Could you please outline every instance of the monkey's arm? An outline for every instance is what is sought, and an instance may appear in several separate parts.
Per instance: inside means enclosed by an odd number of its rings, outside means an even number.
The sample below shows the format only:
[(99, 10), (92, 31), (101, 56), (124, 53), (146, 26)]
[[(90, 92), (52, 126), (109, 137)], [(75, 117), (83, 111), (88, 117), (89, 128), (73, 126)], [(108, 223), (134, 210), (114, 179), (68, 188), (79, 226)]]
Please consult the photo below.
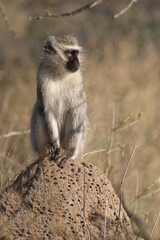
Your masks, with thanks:
[(83, 150), (86, 136), (86, 117), (84, 113), (83, 115), (83, 111), (74, 111), (76, 112), (72, 112), (72, 114), (69, 114), (67, 118), (68, 138), (68, 148), (71, 152), (73, 155), (73, 156), (77, 157)]
[(60, 140), (58, 127), (56, 118), (51, 110), (47, 110), (49, 111), (46, 111), (45, 116), (46, 125), (48, 129), (48, 134), (51, 141), (51, 144), (54, 146), (52, 147), (59, 148), (60, 148)]
[[(45, 82), (45, 78), (38, 78), (37, 87), (37, 103), (39, 107), (43, 109), (43, 119), (45, 123), (47, 135), (48, 135), (49, 141), (48, 143), (52, 145), (55, 148), (60, 148), (60, 143), (59, 132), (57, 124), (57, 120), (55, 115), (51, 107), (54, 104), (51, 101), (49, 96), (50, 96), (52, 92), (51, 93), (49, 92), (52, 88), (53, 86), (48, 85), (48, 82)], [(42, 93), (43, 91), (43, 95)]]

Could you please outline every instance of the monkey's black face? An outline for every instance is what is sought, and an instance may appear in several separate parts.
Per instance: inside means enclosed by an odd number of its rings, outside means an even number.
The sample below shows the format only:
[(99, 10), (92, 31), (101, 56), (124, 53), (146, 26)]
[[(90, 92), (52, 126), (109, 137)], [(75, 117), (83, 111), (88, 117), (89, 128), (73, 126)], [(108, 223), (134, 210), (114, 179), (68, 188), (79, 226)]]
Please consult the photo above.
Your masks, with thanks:
[(71, 72), (76, 72), (79, 68), (80, 64), (79, 62), (78, 55), (79, 51), (77, 50), (67, 50), (66, 49), (65, 54), (67, 58), (66, 69), (70, 71)]

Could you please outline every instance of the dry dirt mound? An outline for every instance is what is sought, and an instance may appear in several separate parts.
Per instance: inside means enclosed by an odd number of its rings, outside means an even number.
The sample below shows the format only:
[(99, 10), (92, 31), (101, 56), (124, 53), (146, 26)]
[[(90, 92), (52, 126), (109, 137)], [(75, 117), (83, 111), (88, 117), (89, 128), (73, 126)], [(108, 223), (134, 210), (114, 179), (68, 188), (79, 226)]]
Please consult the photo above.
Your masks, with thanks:
[[(135, 239), (131, 227), (130, 221), (126, 213), (122, 208), (120, 221), (116, 237), (115, 236), (118, 220), (119, 199), (115, 193), (110, 183), (107, 178), (98, 168), (87, 162), (82, 162), (78, 160), (69, 160), (61, 165), (61, 160), (66, 158), (66, 154), (63, 150), (59, 153), (55, 153), (42, 156), (35, 162), (29, 166), (21, 173), (13, 184), (4, 190), (0, 197), (0, 239), (33, 239), (78, 240), (84, 239), (99, 240), (104, 239), (104, 227), (106, 224), (106, 240), (121, 239)], [(106, 206), (106, 196), (107, 198), (107, 209)], [(106, 220), (105, 218), (106, 211)]]

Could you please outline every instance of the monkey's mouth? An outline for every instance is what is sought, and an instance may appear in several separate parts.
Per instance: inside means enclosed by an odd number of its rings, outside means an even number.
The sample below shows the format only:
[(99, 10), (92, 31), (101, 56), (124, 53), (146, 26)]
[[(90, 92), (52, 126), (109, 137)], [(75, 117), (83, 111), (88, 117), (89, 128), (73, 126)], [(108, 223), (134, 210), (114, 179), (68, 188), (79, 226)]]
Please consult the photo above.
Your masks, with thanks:
[(66, 69), (72, 72), (76, 72), (79, 68), (80, 64), (79, 61), (74, 60), (72, 61), (67, 62), (66, 67)]

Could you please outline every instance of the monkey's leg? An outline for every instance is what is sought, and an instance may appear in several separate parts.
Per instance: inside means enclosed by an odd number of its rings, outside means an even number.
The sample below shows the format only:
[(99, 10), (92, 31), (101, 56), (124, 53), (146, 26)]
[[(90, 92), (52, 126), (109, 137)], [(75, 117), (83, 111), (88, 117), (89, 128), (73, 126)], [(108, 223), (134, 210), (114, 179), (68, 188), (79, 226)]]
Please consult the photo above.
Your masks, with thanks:
[(47, 133), (47, 129), (45, 124), (43, 112), (35, 105), (32, 116), (31, 121), (31, 141), (33, 150), (39, 154), (42, 150), (44, 146), (45, 145), (50, 143), (49, 137)]

